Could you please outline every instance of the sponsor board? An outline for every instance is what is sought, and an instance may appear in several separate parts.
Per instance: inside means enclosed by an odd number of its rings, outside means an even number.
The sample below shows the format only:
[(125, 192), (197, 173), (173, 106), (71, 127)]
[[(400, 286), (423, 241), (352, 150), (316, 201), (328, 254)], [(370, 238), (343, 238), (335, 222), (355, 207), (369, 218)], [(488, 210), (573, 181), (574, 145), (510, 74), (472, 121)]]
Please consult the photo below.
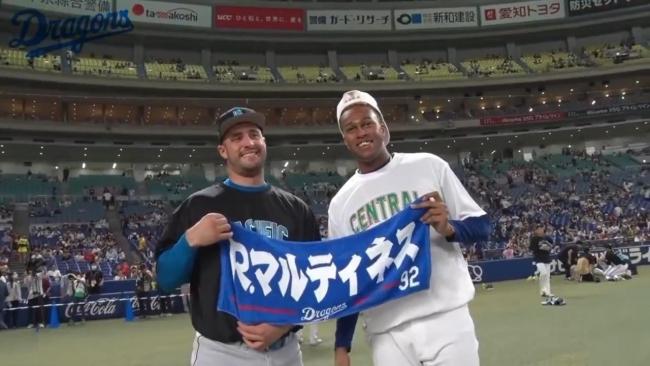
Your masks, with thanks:
[(3, 7), (7, 5), (35, 9), (48, 12), (55, 12), (67, 14), (82, 15), (94, 15), (98, 13), (112, 12), (112, 0), (1, 0)]
[(597, 13), (641, 5), (649, 5), (650, 1), (646, 0), (568, 0), (568, 12), (569, 16), (577, 16)]
[(212, 24), (211, 19), (211, 7), (202, 5), (144, 0), (116, 0), (116, 9), (125, 9), (129, 11), (129, 16), (133, 22), (140, 23), (163, 24), (181, 26), (189, 26), (206, 28), (210, 28)]
[(397, 9), (393, 11), (395, 30), (436, 29), (458, 28), (467, 27), (478, 27), (478, 13), (476, 7), (457, 7), (455, 8), (439, 8), (417, 9)]
[(585, 110), (573, 111), (568, 112), (568, 117), (575, 117), (594, 116), (606, 114), (623, 113), (643, 111), (650, 111), (650, 103), (637, 103), (639, 104), (634, 104), (613, 106), (598, 108), (589, 109)]
[(524, 124), (531, 123), (535, 123), (564, 120), (567, 116), (567, 112), (559, 112), (532, 113), (526, 115), (504, 116), (499, 116), (480, 118), (480, 125), (484, 126), (497, 125)]
[(222, 29), (261, 29), (274, 30), (303, 31), (305, 13), (303, 9), (287, 8), (238, 7), (236, 6), (214, 6), (214, 20), (215, 28)]
[(390, 10), (308, 10), (306, 15), (307, 21), (307, 31), (390, 31), (392, 28), (392, 14)]
[(506, 3), (502, 4), (486, 5), (480, 7), (481, 19), (481, 25), (485, 26), (500, 25), (529, 22), (561, 19), (565, 17), (565, 5), (564, 0), (541, 0), (539, 1), (533, 1)]

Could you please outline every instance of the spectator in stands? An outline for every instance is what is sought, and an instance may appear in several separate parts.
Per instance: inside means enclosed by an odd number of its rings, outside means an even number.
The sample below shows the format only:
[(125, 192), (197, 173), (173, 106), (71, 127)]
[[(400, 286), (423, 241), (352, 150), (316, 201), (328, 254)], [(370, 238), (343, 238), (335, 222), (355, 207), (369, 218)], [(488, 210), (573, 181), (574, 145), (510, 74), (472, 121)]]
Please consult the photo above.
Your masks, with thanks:
[(0, 274), (4, 273), (9, 271), (9, 265), (8, 267), (9, 262), (9, 258), (7, 256), (3, 255), (2, 251), (0, 251)]
[(107, 261), (112, 265), (116, 264), (118, 261), (118, 253), (116, 248), (114, 247), (116, 246), (113, 246), (109, 248), (105, 256)]
[(26, 236), (21, 236), (17, 242), (17, 247), (18, 245), (17, 251), (19, 255), (19, 260), (24, 263), (28, 260), (29, 246), (29, 242)]
[(115, 276), (114, 275), (114, 280), (118, 281), (123, 280), (129, 279), (128, 278), (122, 269), (118, 269)]
[(103, 284), (103, 273), (99, 268), (98, 263), (92, 262), (90, 266), (90, 270), (85, 274), (85, 283), (87, 284), (88, 294), (97, 294), (101, 293), (101, 287)]
[[(118, 252), (118, 261), (122, 262), (126, 260), (126, 253), (121, 249), (119, 249)], [(129, 271), (125, 272), (126, 273)]]
[(140, 252), (145, 253), (148, 247), (148, 243), (146, 238), (144, 234), (140, 234), (138, 238), (138, 248)]
[(2, 245), (0, 246), (5, 246), (11, 248), (11, 247), (13, 243), (13, 239), (11, 235), (10, 231), (5, 231), (2, 236), (2, 238), (0, 242)]
[(26, 267), (29, 269), (33, 271), (40, 271), (45, 264), (45, 262), (42, 255), (38, 249), (34, 249), (32, 253)]
[(83, 252), (76, 252), (73, 258), (76, 262), (81, 262), (85, 261), (84, 256), (82, 253)]
[(102, 195), (103, 203), (106, 209), (110, 209), (108, 208), (113, 204), (114, 200), (114, 198), (112, 194), (107, 187), (105, 187)]
[(88, 249), (84, 252), (83, 256), (83, 260), (87, 262), (88, 263), (94, 263), (96, 260), (96, 256), (92, 249)]
[(504, 259), (512, 259), (514, 256), (514, 250), (512, 246), (511, 245), (507, 245), (502, 254)]
[(116, 270), (116, 271), (120, 271), (128, 278), (126, 279), (131, 278), (131, 268), (127, 262), (126, 261), (122, 261), (117, 265)]

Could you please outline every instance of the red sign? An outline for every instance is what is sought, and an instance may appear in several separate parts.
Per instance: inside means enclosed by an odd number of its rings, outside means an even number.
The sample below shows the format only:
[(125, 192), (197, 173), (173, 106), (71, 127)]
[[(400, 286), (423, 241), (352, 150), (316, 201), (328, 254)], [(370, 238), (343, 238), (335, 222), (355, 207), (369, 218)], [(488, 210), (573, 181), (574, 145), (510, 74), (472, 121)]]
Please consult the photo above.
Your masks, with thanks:
[(480, 125), (484, 126), (495, 125), (521, 124), (545, 122), (562, 120), (567, 117), (567, 112), (547, 112), (545, 113), (541, 113), (524, 115), (510, 116), (500, 116), (481, 118), (480, 121)]
[(304, 23), (305, 13), (304, 9), (286, 8), (241, 7), (231, 6), (215, 6), (214, 9), (215, 28), (258, 29), (283, 30), (300, 31), (304, 31)]

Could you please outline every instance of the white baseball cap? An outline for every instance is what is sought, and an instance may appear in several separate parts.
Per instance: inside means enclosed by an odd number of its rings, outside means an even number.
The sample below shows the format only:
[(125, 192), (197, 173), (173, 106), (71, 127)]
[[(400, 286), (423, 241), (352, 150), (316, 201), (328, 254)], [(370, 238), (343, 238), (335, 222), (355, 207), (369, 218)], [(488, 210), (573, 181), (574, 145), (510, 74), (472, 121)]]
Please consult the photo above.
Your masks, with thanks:
[(337, 120), (340, 128), (340, 119), (343, 112), (349, 107), (353, 105), (360, 104), (364, 104), (369, 106), (373, 108), (381, 117), (383, 122), (383, 116), (379, 108), (376, 100), (368, 93), (357, 90), (352, 90), (344, 93), (342, 97), (337, 106)]
[(363, 104), (371, 107), (381, 118), (380, 122), (384, 124), (386, 128), (388, 135), (388, 142), (390, 139), (390, 133), (387, 126), (382, 113), (378, 106), (378, 104), (374, 97), (367, 93), (362, 91), (356, 90), (352, 90), (344, 93), (342, 97), (337, 106), (336, 114), (337, 116), (337, 121), (339, 128), (340, 132), (343, 133), (340, 120), (341, 116), (346, 109), (351, 106), (359, 104)]

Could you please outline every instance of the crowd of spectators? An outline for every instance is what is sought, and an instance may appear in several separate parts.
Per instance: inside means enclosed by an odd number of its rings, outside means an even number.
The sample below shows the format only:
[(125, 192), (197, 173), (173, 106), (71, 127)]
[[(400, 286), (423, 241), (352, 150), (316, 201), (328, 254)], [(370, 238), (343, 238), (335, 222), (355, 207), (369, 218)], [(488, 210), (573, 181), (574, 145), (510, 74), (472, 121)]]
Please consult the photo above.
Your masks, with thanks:
[[(496, 55), (488, 55), (485, 59), (479, 60), (470, 60), (469, 63), (468, 75), (471, 76), (489, 77), (495, 74), (512, 74), (521, 73), (521, 68), (511, 56), (504, 57)], [(491, 61), (497, 61), (495, 62), (489, 62), (490, 67), (485, 67), (484, 64), (486, 60)]]
[(138, 213), (125, 214), (124, 207), (122, 210), (123, 216), (122, 227), (124, 235), (131, 244), (140, 254), (145, 262), (149, 263), (153, 263), (154, 259), (154, 253), (153, 249), (163, 230), (168, 218), (166, 204), (162, 201), (143, 201), (137, 204), (142, 206)]
[(589, 62), (573, 53), (557, 53), (554, 50), (549, 53), (549, 58), (544, 57), (541, 53), (536, 53), (532, 55), (533, 59), (533, 63), (537, 65), (542, 64), (548, 62), (551, 68), (556, 69), (572, 68), (579, 66), (590, 66)]
[(42, 255), (48, 265), (53, 264), (55, 257), (63, 262), (73, 261), (86, 264), (107, 262), (112, 269), (120, 262), (126, 260), (126, 254), (118, 246), (115, 238), (108, 228), (108, 224), (105, 219), (93, 223), (83, 224), (65, 224), (53, 226), (35, 225), (30, 226), (30, 247), (32, 254), (36, 253)]
[[(562, 153), (570, 158), (569, 166), (577, 166), (584, 162), (594, 163), (592, 168), (575, 169), (576, 175), (561, 177), (543, 168), (537, 163), (515, 163), (507, 170), (488, 179), (481, 173), (481, 166), (487, 165), (492, 170), (504, 163), (498, 159), (469, 161), (465, 165), (467, 188), (490, 214), (494, 228), (489, 243), (478, 243), (477, 257), (486, 250), (492, 250), (493, 256), (514, 257), (528, 254), (528, 245), (531, 232), (536, 224), (546, 224), (548, 234), (556, 245), (556, 251), (564, 243), (573, 242), (594, 243), (608, 241), (644, 242), (650, 240), (650, 172), (645, 168), (640, 168), (636, 181), (625, 181), (619, 185), (612, 184), (609, 178), (614, 173), (610, 172), (611, 165), (599, 154), (588, 155), (583, 151), (574, 151), (567, 149)], [(558, 168), (567, 168), (568, 166), (552, 165)]]

